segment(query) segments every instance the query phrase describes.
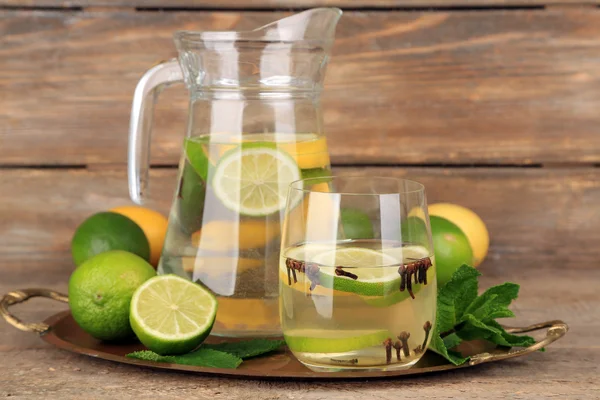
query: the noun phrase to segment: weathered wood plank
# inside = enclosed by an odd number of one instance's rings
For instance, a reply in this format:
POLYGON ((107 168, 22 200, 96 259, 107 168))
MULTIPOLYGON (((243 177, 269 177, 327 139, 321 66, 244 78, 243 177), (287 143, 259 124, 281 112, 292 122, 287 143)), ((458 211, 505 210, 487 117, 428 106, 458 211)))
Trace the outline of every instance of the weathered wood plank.
MULTIPOLYGON (((3 361, 3 372, 0 376, 0 396, 63 398, 105 398, 116 399, 156 397, 167 398, 192 397, 202 399, 286 399, 291 398, 314 399, 386 399, 441 398, 474 399, 504 399, 508 397, 523 399, 545 399, 556 396, 563 398, 597 399, 600 389, 597 379, 600 360, 597 337, 600 333, 597 283, 600 278, 600 271, 591 268, 584 276, 579 270, 553 267, 548 274, 529 268, 528 263, 522 260, 518 269, 494 271, 484 265, 481 287, 485 288, 509 280, 521 284, 521 295, 512 308, 518 318, 505 321, 513 325, 524 325, 545 320, 562 319, 570 325, 570 331, 566 337, 549 347, 545 353, 533 354, 525 358, 476 367, 471 369, 410 379, 356 382, 331 382, 327 383, 232 380, 207 376, 197 377, 187 374, 168 373, 118 364, 72 354, 52 348, 34 335, 22 333, 0 321, 0 357, 3 361), (569 285, 557 283, 557 275, 569 285)), ((28 321, 39 321, 67 307, 35 299, 31 303, 14 308, 19 316, 28 321)), ((64 292, 71 268, 57 269, 50 267, 36 275, 35 283, 64 292)), ((0 293, 33 285, 28 276, 9 267, 0 252, 0 273, 8 273, 17 278, 9 284, 0 281, 0 293)))
POLYGON ((35 349, 2 354, 6 366, 0 380, 0 395, 31 399, 40 398, 72 399, 85 398, 118 400, 136 398, 184 399, 191 398, 202 400, 227 399, 262 400, 266 399, 341 400, 357 399, 366 400, 395 399, 482 399, 503 400, 507 398, 546 400, 553 397, 569 399, 598 400, 597 367, 600 357, 599 349, 550 349, 545 353, 532 354, 525 360, 509 360, 493 365, 484 365, 464 370, 406 379, 326 382, 245 380, 156 371, 104 361, 72 354, 55 349, 35 349))
POLYGON ((172 0, 168 2, 157 0, 27 0, 1 0, 0 5, 6 5, 24 7, 108 7, 152 7, 164 9, 183 7, 192 9, 196 8, 201 9, 277 9, 302 8, 327 6, 357 9, 364 8, 374 9, 372 8, 437 7, 479 7, 483 6, 514 7, 538 6, 559 4, 576 5, 598 4, 600 0, 258 0, 222 0, 217 2, 209 0, 172 0))
MULTIPOLYGON (((489 270, 505 274, 523 267, 542 271, 557 267, 584 270, 596 268, 600 238, 600 169, 555 170, 507 168, 478 169, 396 168, 337 168, 335 172, 344 173, 408 177, 426 184, 429 203, 444 201, 462 204, 475 210, 488 224, 491 235, 491 249, 486 265, 489 270)), ((129 202, 126 185, 125 171, 47 170, 3 170, 0 177, 0 212, 0 253, 4 263, 12 265, 15 270, 31 272, 31 280, 36 280, 36 272, 56 267, 69 271, 72 266, 69 253, 70 239, 77 225, 92 213, 129 202)), ((149 205, 167 213, 176 184, 176 170, 153 170, 151 194, 155 200, 149 205)), ((17 283, 19 275, 8 275, 1 278, 6 284, 17 283)))
MULTIPOLYGON (((341 22, 324 95, 325 121, 334 163, 393 163, 600 163, 600 58, 600 9, 578 10, 462 11, 458 12, 347 12, 341 22)), ((177 29, 223 30, 252 28, 283 15, 276 13, 232 13, 12 12, 0 14, 0 164, 8 165, 124 163, 131 96, 137 81, 143 71, 157 61, 175 55, 170 35, 177 29)), ((186 95, 182 87, 167 90, 159 104, 152 162, 163 165, 177 163, 186 113, 186 95)))

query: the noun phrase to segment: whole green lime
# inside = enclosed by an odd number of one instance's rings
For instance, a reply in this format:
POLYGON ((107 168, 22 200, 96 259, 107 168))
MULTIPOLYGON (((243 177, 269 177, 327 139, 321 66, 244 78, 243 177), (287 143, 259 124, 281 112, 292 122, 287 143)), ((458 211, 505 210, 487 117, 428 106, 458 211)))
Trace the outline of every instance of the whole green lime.
POLYGON ((430 218, 433 243, 438 284, 440 287, 450 280, 454 271, 464 264, 473 265, 473 253, 468 239, 459 227, 446 219, 440 217, 432 216, 430 218))
POLYGON ((344 233, 346 239, 372 239, 374 235, 373 225, 368 214, 367 214, 361 210, 352 208, 343 208, 339 211, 344 233))
POLYGON ((82 329, 95 338, 108 341, 116 341, 129 338, 134 335, 129 322, 130 303, 134 292, 142 283, 156 275, 154 268, 146 261, 137 255, 119 250, 101 253, 86 261, 73 272, 69 281, 69 303, 73 318, 82 329))
POLYGON ((143 230, 131 219, 115 212, 101 212, 91 216, 82 223, 77 229, 73 237, 71 244, 71 248, 73 259, 76 265, 80 265, 91 257, 104 252, 114 250, 122 250, 136 254, 146 260, 150 260, 150 248, 148 240, 145 235, 143 230))
POLYGON ((400 240, 404 243, 408 243, 423 246, 429 248, 429 241, 428 228, 425 222, 422 218, 415 216, 410 216, 401 222, 401 236, 400 240))

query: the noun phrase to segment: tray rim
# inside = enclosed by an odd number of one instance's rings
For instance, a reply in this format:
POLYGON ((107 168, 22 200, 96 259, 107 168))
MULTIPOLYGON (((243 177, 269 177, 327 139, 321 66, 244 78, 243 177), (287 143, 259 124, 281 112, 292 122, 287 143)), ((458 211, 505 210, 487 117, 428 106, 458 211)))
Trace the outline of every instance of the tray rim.
MULTIPOLYGON (((228 369, 193 366, 133 359, 98 350, 93 350, 76 344, 64 339, 56 334, 52 328, 71 315, 70 310, 65 310, 48 317, 44 322, 51 328, 39 336, 46 342, 54 346, 67 351, 96 358, 125 364, 162 370, 204 374, 203 375, 232 378, 253 379, 274 380, 284 378, 291 378, 297 380, 346 380, 369 379, 381 379, 435 373, 461 369, 474 366, 480 363, 494 361, 486 359, 486 356, 493 357, 487 353, 483 353, 483 361, 467 363, 457 366, 450 363, 443 365, 392 371, 363 371, 317 372, 307 369, 303 373, 295 372, 266 373, 251 369, 228 369)), ((529 353, 511 355, 509 351, 506 358, 522 356, 529 353)))

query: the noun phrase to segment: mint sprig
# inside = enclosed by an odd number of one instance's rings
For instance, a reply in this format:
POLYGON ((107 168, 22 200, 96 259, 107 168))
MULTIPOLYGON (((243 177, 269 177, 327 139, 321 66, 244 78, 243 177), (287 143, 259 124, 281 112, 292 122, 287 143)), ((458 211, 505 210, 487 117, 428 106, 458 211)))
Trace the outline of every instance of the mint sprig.
POLYGON ((162 356, 149 350, 139 351, 127 354, 126 357, 149 361, 179 364, 205 367, 235 369, 246 359, 262 355, 276 350, 284 344, 283 340, 254 339, 244 341, 216 344, 204 344, 195 351, 182 355, 162 356))
POLYGON ((513 347, 526 347, 535 343, 533 338, 525 335, 519 336, 510 334, 494 319, 499 318, 514 317, 512 311, 508 309, 509 304, 518 297, 519 285, 509 282, 490 288, 478 296, 478 278, 481 274, 475 269, 467 265, 462 265, 453 275, 450 281, 438 290, 437 311, 436 325, 429 348, 456 365, 462 364, 470 359, 452 350, 464 341, 483 339, 498 345, 513 347))

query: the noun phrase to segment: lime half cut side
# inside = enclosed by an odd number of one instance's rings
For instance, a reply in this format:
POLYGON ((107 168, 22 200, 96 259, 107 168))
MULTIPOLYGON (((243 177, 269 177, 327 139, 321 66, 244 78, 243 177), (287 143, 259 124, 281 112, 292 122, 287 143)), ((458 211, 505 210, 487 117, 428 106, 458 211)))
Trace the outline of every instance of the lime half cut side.
POLYGON ((217 165, 212 182, 215 194, 226 207, 240 214, 248 216, 266 216, 282 210, 286 206, 288 187, 291 182, 301 179, 301 172, 295 160, 286 152, 276 148, 274 144, 266 143, 248 143, 231 150, 224 154, 217 165))
POLYGON ((320 270, 320 279, 323 284, 336 290, 367 296, 382 296, 399 287, 400 276, 397 271, 401 259, 390 255, 384 250, 380 251, 366 248, 352 247, 344 248, 321 253, 310 260, 323 266, 320 270), (335 270, 339 266, 348 269, 344 270, 356 275, 357 279, 335 275, 335 270))
POLYGON ((375 346, 379 346, 388 338, 393 337, 388 330, 332 330, 332 331, 316 329, 293 329, 284 332, 284 337, 287 345, 292 351, 316 353, 333 353, 353 351, 375 346))
POLYGON ((199 285, 174 275, 165 275, 153 278, 147 281, 136 290, 131 301, 130 318, 131 325, 138 338, 147 347, 151 350, 162 355, 187 353, 196 348, 208 336, 214 323, 217 309, 217 300, 208 290, 199 285))

